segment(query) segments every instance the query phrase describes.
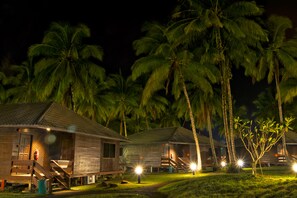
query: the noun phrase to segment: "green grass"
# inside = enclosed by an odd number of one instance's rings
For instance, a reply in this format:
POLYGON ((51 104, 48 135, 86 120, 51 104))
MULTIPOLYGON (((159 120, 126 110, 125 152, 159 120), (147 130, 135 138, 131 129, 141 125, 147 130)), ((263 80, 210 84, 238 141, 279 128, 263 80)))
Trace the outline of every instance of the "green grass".
MULTIPOLYGON (((92 198, 111 197, 134 197, 147 198, 148 196, 133 192, 143 187, 148 187, 160 184, 167 184, 157 190, 165 194, 169 197, 185 197, 189 198, 194 197, 274 197, 297 197, 297 179, 295 175, 289 167, 280 166, 278 167, 265 167, 262 169, 264 174, 256 177, 252 176, 250 168, 246 168, 239 173, 230 174, 223 171, 211 173, 201 173, 194 175, 190 173, 167 173, 145 174, 141 176, 141 183, 137 184, 137 176, 133 174, 127 174, 120 178, 114 178, 106 183, 116 184, 116 187, 101 186, 102 181, 95 184, 74 187, 70 188, 73 192, 77 191, 81 192, 90 193, 87 195, 74 195, 70 197, 92 198), (121 180, 126 180, 128 184, 121 184, 121 180)), ((0 197, 36 197, 38 194, 18 193, 0 192, 0 197)))

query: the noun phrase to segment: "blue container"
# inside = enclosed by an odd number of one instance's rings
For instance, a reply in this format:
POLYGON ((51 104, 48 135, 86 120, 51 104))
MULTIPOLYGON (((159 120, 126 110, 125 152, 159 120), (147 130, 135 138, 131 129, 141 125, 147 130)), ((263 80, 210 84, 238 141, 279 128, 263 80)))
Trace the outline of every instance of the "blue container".
POLYGON ((171 166, 169 166, 168 171, 169 169, 169 173, 172 173, 173 171, 173 167, 171 166))
POLYGON ((46 194, 46 180, 45 179, 42 179, 38 180, 38 194, 46 194))

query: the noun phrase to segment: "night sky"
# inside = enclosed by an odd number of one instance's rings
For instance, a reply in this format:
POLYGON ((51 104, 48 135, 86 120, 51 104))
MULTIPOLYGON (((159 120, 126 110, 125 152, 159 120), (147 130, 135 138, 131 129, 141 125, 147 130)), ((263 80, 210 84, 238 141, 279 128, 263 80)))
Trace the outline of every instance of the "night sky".
MULTIPOLYGON (((130 74, 130 67, 133 63, 135 59, 134 52, 132 48, 132 42, 140 37, 141 27, 144 21, 166 21, 174 7, 174 3, 178 0, 148 0, 102 1, 86 0, 77 2, 65 0, 2 0, 0 4, 0 58, 9 57, 12 63, 19 64, 26 59, 27 50, 30 45, 41 42, 45 31, 49 28, 50 23, 54 21, 61 21, 68 22, 73 25, 80 23, 86 24, 91 30, 92 44, 97 44, 103 47, 105 55, 103 65, 108 73, 118 73, 120 68, 124 74, 130 74)), ((233 81, 233 94, 241 96, 239 103, 244 103, 249 102, 254 99, 255 93, 259 93, 266 86, 263 82, 252 85, 249 78, 243 78, 242 70, 235 74, 233 81), (241 86, 235 86, 234 84, 240 84, 241 86), (251 90, 255 90, 252 95, 251 90)), ((297 1, 291 0, 260 0, 256 2, 265 7, 268 16, 271 13, 289 16, 294 22, 295 28, 297 24, 297 1)))

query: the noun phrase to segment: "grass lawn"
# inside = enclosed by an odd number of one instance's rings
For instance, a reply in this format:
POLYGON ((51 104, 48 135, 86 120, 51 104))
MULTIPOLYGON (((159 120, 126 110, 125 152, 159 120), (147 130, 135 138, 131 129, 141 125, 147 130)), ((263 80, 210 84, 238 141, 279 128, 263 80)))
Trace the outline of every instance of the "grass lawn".
MULTIPOLYGON (((145 174, 141 176, 141 183, 137 184, 137 176, 133 174, 124 175, 123 178, 115 178, 107 182, 118 185, 116 187, 110 187, 102 186, 100 182, 96 184, 82 186, 72 187, 72 192, 80 192, 84 194, 70 196, 73 197, 92 198, 109 197, 138 197, 145 198, 149 196, 138 192, 143 188, 149 188, 152 186, 160 184, 166 184, 166 185, 155 190, 160 192, 173 198, 180 197, 254 197, 297 197, 297 179, 290 167, 281 166, 277 167, 266 167, 262 169, 264 174, 254 178, 251 174, 251 169, 246 168, 240 173, 230 174, 223 171, 207 173, 201 173, 193 175, 190 173, 167 173, 145 174), (121 184, 122 179, 126 180, 128 184, 121 184)), ((38 194, 18 193, 0 192, 0 197, 36 197, 38 194)))

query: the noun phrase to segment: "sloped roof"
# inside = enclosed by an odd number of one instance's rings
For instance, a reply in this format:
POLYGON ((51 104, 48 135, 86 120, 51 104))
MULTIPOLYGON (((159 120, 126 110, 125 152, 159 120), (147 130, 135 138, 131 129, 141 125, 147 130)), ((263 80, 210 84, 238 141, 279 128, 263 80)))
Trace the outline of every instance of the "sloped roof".
POLYGON ((297 132, 293 131, 289 131, 285 133, 286 140, 286 144, 297 144, 297 132))
MULTIPOLYGON (((129 136, 129 140, 132 141, 128 144, 153 144, 158 143, 156 144, 163 143, 184 144, 195 144, 192 131, 182 127, 172 127, 168 128, 163 128, 153 129, 134 134, 129 136)), ((209 138, 205 136, 199 135, 198 136, 199 145, 209 145, 209 138)), ((218 141, 214 140, 216 146, 219 146, 223 145, 218 142, 218 141)))
POLYGON ((34 103, 12 104, 0 104, 0 127, 21 127, 46 128, 51 128, 51 130, 90 135, 103 138, 124 141, 128 140, 119 134, 112 130, 101 125, 96 122, 84 117, 79 115, 73 111, 61 105, 54 102, 49 102, 47 103, 34 103))

